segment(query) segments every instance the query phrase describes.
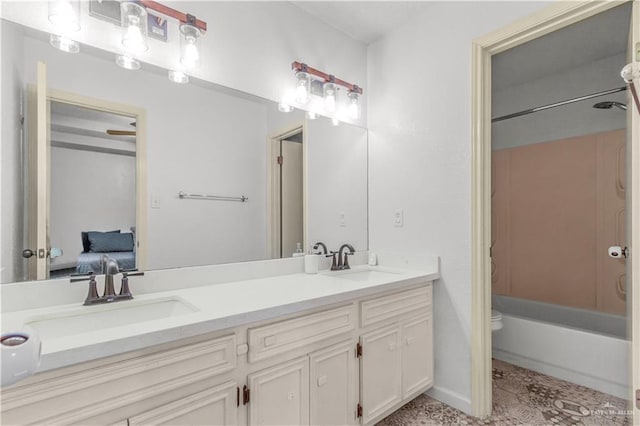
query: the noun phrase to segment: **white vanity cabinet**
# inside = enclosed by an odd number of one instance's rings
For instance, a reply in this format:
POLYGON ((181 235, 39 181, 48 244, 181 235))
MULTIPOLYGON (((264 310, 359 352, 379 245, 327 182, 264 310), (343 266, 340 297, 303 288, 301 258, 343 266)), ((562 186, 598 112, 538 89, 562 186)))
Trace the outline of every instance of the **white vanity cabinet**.
POLYGON ((432 318, 432 286, 429 285, 361 302, 361 323, 365 330, 371 330, 361 334, 359 351, 361 352, 360 373, 360 388, 363 425, 380 418, 425 390, 433 384, 433 341, 432 318))
POLYGON ((191 338, 38 374, 1 391, 2 424, 170 425, 344 425, 373 424, 431 386, 433 381, 432 283, 426 282, 409 288, 392 290, 285 317, 269 319, 209 335, 191 338))

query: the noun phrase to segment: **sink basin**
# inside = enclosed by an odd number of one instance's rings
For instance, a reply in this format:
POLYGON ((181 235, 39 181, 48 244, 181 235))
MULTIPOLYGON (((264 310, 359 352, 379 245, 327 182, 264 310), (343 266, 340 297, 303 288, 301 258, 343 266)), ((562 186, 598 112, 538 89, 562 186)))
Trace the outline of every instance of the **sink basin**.
POLYGON ((352 271, 347 271, 343 272, 336 276, 342 279, 350 280, 355 281, 365 281, 388 278, 392 275, 396 275, 398 273, 396 272, 377 270, 356 270, 352 271))
POLYGON ((119 327, 178 316, 195 312, 199 310, 176 297, 162 300, 144 301, 139 302, 135 301, 118 302, 111 305, 92 306, 47 316, 32 319, 25 322, 37 331, 42 339, 67 336, 119 327))

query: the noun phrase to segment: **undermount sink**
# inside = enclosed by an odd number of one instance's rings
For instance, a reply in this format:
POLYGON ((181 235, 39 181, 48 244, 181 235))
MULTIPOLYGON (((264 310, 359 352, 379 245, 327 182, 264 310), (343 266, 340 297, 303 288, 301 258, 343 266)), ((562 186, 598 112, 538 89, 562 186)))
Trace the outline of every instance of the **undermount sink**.
POLYGON ((199 310, 177 297, 176 298, 148 301, 132 301, 120 302, 109 305, 93 306, 30 319, 26 323, 37 331, 41 339, 55 338, 102 330, 184 315, 196 312, 199 310))
POLYGON ((363 281, 374 280, 380 278, 388 278, 392 275, 396 275, 398 272, 382 270, 372 270, 368 269, 366 270, 354 270, 342 271, 336 276, 340 278, 355 281, 363 281))

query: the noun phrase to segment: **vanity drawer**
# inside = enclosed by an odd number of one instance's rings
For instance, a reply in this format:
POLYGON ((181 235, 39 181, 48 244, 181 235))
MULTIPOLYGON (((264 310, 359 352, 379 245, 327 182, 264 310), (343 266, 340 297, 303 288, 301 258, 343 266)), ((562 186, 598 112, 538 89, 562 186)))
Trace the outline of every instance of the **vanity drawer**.
POLYGON ((329 338, 354 330, 356 326, 356 306, 352 304, 340 308, 329 310, 259 327, 248 329, 248 336, 249 352, 248 356, 249 362, 255 362, 293 350, 329 338))
POLYGON ((432 287, 431 282, 425 286, 361 302, 361 326, 363 327, 410 312, 431 307, 432 299, 432 287))

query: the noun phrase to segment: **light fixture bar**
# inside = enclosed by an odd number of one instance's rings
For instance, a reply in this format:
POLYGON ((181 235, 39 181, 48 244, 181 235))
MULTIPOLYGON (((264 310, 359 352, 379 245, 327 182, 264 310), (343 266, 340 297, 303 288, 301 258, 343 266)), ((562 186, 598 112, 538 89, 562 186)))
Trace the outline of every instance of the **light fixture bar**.
POLYGON ((296 61, 294 61, 291 66, 293 70, 305 72, 312 75, 324 80, 326 82, 331 81, 331 82, 346 88, 351 92, 361 94, 363 93, 363 89, 357 85, 352 84, 324 72, 308 66, 307 64, 296 61))
POLYGON ((194 26, 204 33, 207 29, 207 24, 206 22, 196 18, 192 15, 184 13, 170 7, 164 5, 156 1, 150 0, 140 0, 140 4, 145 7, 180 21, 182 23, 188 23, 194 26))

